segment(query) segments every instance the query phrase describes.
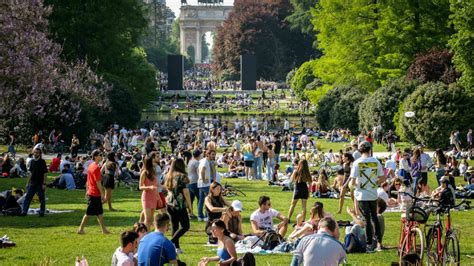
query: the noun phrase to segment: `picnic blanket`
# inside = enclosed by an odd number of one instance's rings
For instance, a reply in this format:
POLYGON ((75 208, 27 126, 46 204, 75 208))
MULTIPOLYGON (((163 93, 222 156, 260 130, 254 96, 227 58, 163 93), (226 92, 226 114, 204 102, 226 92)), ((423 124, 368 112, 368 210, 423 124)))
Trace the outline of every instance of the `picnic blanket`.
MULTIPOLYGON (((68 213, 74 212, 74 210, 56 210, 46 209, 45 213, 48 214, 68 213)), ((29 208, 28 213, 26 214, 31 215, 38 215, 40 213, 40 209, 38 208, 29 208)))

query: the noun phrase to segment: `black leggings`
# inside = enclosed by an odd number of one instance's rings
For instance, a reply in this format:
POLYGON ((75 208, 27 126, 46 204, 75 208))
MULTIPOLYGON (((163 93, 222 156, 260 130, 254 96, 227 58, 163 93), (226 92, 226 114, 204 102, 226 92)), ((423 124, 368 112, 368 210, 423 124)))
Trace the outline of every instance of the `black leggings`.
POLYGON ((379 222, 377 216, 376 207, 377 209, 376 200, 373 201, 358 201, 359 207, 360 210, 365 219, 366 225, 366 227, 367 245, 371 245, 374 237, 374 235, 373 224, 375 227, 375 234, 377 238, 377 241, 381 243, 382 239, 381 230, 379 222))
POLYGON ((188 214, 186 209, 182 209, 178 210, 168 206, 167 208, 168 212, 171 217, 172 229, 172 237, 171 242, 174 243, 174 244, 176 248, 180 248, 179 239, 181 237, 190 229, 190 223, 188 214), (179 228, 179 224, 181 224, 181 228, 179 228))

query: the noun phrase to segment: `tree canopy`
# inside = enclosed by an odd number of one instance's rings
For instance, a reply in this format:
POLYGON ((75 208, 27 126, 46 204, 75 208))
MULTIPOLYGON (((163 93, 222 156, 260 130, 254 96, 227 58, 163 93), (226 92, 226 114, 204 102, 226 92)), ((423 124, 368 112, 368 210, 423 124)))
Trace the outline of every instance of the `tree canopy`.
POLYGON ((261 1, 245 0, 235 0, 233 9, 224 23, 217 31, 216 40, 214 44, 213 61, 213 67, 219 74, 225 70, 236 73, 240 72, 240 54, 255 54, 257 57, 257 77, 270 80, 284 80, 287 74, 292 68, 297 67, 305 61, 309 59, 313 51, 310 43, 299 30, 292 30, 285 18, 291 14, 293 9, 289 0, 265 0, 261 1))

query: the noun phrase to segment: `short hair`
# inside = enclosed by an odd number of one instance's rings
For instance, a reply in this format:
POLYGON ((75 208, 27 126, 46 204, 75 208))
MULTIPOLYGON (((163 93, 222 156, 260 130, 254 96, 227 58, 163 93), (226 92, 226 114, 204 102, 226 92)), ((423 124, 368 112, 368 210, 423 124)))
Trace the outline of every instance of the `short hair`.
POLYGON ((271 199, 267 196, 261 196, 259 199, 258 204, 259 202, 259 206, 261 206, 266 203, 266 202, 270 200, 271 199))
POLYGON ((121 233, 121 242, 122 248, 124 248, 130 243, 134 244, 132 243, 138 238, 138 234, 136 232, 132 231, 125 231, 121 233))
POLYGON ((319 225, 320 228, 325 228, 332 232, 335 232, 336 228, 336 222, 330 217, 325 217, 320 220, 319 225))
POLYGON ((166 213, 158 213, 155 217, 156 228, 157 227, 162 227, 169 223, 170 220, 170 216, 166 213))
POLYGON ((93 151, 91 155, 92 156, 92 160, 93 159, 103 153, 102 152, 102 151, 98 149, 97 149, 93 151))

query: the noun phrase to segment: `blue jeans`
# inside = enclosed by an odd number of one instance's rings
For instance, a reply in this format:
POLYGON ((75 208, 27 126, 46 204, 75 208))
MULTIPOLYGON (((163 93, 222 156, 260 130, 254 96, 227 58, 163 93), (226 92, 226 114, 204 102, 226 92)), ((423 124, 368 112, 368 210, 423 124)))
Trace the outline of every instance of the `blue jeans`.
POLYGON ((37 193, 40 201, 40 214, 44 214, 45 212, 45 194, 42 185, 28 185, 27 191, 23 204, 22 213, 27 213, 31 202, 34 195, 37 193))
POLYGON ((261 180, 262 178, 262 158, 261 156, 259 157, 254 157, 254 161, 253 165, 255 176, 255 177, 257 180, 261 180))
POLYGON ((190 193, 191 200, 191 204, 193 204, 195 198, 197 198, 199 201, 199 190, 197 186, 197 183, 192 183, 194 184, 188 184, 187 187, 190 193))
POLYGON ((275 164, 275 160, 273 157, 272 159, 268 159, 267 164, 267 180, 271 181, 272 179, 273 174, 274 172, 275 164))
POLYGON ((202 188, 198 188, 199 192, 198 210, 198 218, 203 218, 208 215, 204 215, 203 210, 205 197, 209 194, 209 188, 211 187, 200 187, 202 188))

